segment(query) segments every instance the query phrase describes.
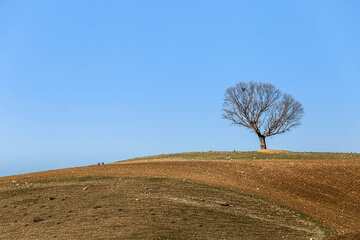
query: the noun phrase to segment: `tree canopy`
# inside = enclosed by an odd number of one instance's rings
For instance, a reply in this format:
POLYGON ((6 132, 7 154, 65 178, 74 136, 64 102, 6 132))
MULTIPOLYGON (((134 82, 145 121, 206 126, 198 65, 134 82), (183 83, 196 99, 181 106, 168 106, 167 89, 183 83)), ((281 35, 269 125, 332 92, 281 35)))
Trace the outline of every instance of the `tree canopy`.
POLYGON ((271 136, 284 133, 301 124, 301 119, 304 112, 301 104, 293 98, 290 94, 284 93, 277 89, 270 83, 251 82, 239 82, 234 86, 227 89, 225 93, 223 112, 224 112, 223 117, 230 120, 235 125, 243 126, 252 130, 257 134, 260 140, 261 149, 266 149, 265 138, 271 136))

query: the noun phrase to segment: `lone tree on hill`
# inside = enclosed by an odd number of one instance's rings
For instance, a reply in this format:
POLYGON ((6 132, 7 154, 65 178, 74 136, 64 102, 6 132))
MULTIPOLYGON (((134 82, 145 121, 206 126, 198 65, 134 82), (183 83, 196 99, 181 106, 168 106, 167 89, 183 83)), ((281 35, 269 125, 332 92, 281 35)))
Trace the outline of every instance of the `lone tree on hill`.
POLYGON ((266 149, 266 145, 265 138, 271 136, 284 133, 299 125, 302 116, 304 112, 301 103, 295 100, 290 94, 283 93, 272 85, 273 84, 250 81, 252 82, 240 82, 226 90, 224 99, 223 118, 231 120, 232 124, 247 127, 256 133, 259 138, 261 149, 266 149))

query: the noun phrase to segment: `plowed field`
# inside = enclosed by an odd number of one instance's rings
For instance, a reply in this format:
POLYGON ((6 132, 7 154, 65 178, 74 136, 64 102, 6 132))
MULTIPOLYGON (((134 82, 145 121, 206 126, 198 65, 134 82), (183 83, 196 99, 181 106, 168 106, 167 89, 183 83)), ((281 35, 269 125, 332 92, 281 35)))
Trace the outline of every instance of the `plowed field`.
MULTIPOLYGON (((279 205, 288 207, 310 216, 333 229, 338 235, 345 235, 343 239, 356 239, 356 232, 360 232, 360 162, 358 154, 339 158, 335 157, 311 159, 309 156, 295 155, 293 159, 277 159, 275 158, 284 158, 285 155, 263 154, 259 160, 259 154, 252 157, 246 155, 246 159, 238 159, 230 153, 220 156, 215 152, 212 160, 210 155, 205 155, 201 158, 202 153, 195 156, 186 154, 164 155, 109 164, 102 166, 92 166, 49 171, 0 178, 1 186, 19 185, 20 188, 27 181, 46 179, 53 181, 64 178, 75 178, 91 176, 135 177, 139 176, 169 178, 206 184, 249 194, 261 197, 279 205)), ((288 158, 292 158, 290 153, 286 153, 288 158)))

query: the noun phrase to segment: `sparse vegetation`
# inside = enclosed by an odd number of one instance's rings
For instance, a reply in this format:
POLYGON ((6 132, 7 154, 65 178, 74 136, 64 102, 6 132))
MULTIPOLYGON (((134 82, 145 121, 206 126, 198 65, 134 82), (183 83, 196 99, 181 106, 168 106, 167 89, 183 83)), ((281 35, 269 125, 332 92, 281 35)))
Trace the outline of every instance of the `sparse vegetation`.
MULTIPOLYGON (((359 186, 360 158, 359 153, 322 153, 276 152, 269 150, 257 152, 201 152, 169 154, 139 158, 101 166, 93 166, 48 171, 0 178, 0 206, 3 221, 0 225, 0 234, 18 231, 23 227, 29 236, 39 236, 34 224, 49 232, 65 229, 63 234, 57 234, 57 239, 82 238, 77 232, 85 231, 96 240, 102 237, 93 229, 89 229, 85 223, 90 222, 95 229, 105 229, 104 236, 108 234, 117 239, 155 239, 159 238, 186 239, 196 231, 205 235, 192 235, 197 239, 210 239, 205 233, 211 233, 219 238, 231 239, 231 235, 221 235, 219 231, 231 231, 236 225, 239 229, 232 232, 236 233, 250 225, 252 229, 269 226, 252 220, 247 221, 248 217, 260 215, 248 215, 249 211, 256 209, 267 218, 277 214, 286 222, 289 218, 277 212, 285 210, 299 221, 311 222, 321 233, 323 237, 340 233, 346 234, 341 239, 354 239, 360 226, 359 186), (235 211, 242 201, 234 201, 234 196, 240 196, 244 199, 246 195, 255 202, 266 202, 266 208, 258 208, 248 202, 239 212, 235 211), (141 235, 142 232, 155 233, 148 238, 141 235), (33 222, 34 217, 41 217, 43 221, 33 222), (113 235, 111 231, 120 234, 124 232, 129 235, 113 235), (293 212, 289 207, 300 212, 293 212), (125 186, 121 183, 132 183, 125 186), (315 217, 316 221, 308 216, 315 217), (154 226, 145 228, 141 226, 154 226)), ((281 225, 276 229, 269 227, 275 232, 281 232, 282 236, 298 236, 287 239, 302 239, 311 235, 281 225)), ((267 239, 277 239, 282 238, 259 230, 257 234, 242 239, 259 239, 266 235, 267 239)))
POLYGON ((126 177, 121 179, 109 178, 91 178, 57 180, 56 185, 49 183, 37 183, 38 188, 32 193, 36 198, 28 198, 29 192, 21 192, 8 186, 6 194, 0 192, 1 203, 7 206, 3 208, 0 223, 0 234, 4 239, 40 238, 44 239, 51 238, 56 235, 56 239, 230 239, 257 239, 263 235, 268 239, 308 239, 312 237, 321 239, 326 236, 325 226, 308 217, 304 219, 298 212, 281 207, 275 204, 256 197, 217 187, 190 182, 160 178, 126 177), (90 189, 85 193, 81 190, 85 185, 90 189), (229 203, 224 206, 223 202, 229 203))
POLYGON ((292 159, 297 160, 310 159, 314 160, 319 159, 360 159, 360 153, 350 153, 318 152, 280 152, 270 153, 255 151, 242 152, 240 151, 209 151, 207 152, 191 152, 183 153, 165 154, 143 157, 135 158, 129 160, 155 159, 172 159, 170 158, 178 159, 201 160, 229 160, 242 159, 246 160, 267 159, 292 159))

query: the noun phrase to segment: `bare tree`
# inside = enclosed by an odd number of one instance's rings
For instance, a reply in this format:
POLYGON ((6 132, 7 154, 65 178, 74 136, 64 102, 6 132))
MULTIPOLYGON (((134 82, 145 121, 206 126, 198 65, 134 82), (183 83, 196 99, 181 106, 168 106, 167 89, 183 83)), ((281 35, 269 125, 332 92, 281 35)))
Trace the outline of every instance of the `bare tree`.
POLYGON ((291 95, 284 93, 277 89, 272 84, 250 81, 252 82, 239 82, 233 87, 228 88, 225 93, 223 112, 224 111, 223 117, 232 121, 232 124, 243 126, 250 129, 256 133, 259 138, 261 149, 266 149, 266 145, 265 138, 271 136, 284 133, 299 125, 303 112, 302 104, 295 100, 291 95))

